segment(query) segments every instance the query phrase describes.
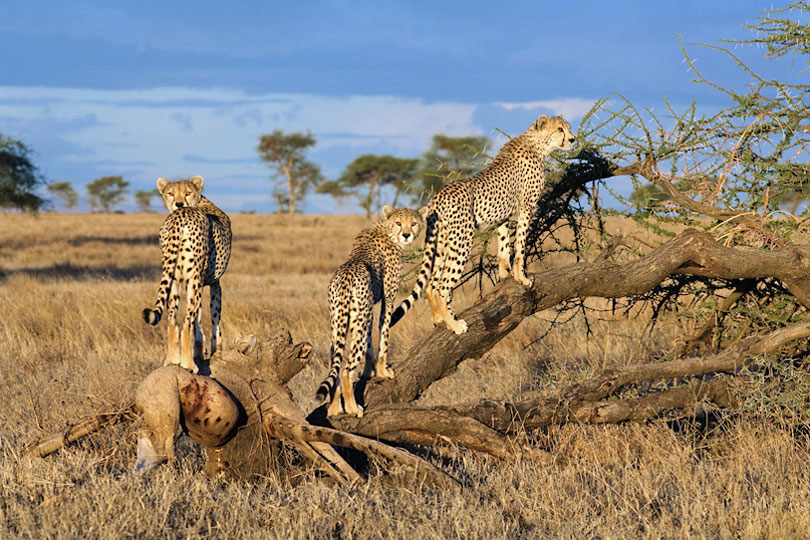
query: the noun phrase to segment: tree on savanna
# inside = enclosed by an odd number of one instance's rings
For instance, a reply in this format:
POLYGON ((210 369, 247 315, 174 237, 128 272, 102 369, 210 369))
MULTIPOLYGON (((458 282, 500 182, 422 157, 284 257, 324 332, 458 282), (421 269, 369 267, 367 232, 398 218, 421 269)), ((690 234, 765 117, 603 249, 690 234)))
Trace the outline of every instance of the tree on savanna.
POLYGON ((47 202, 34 192, 39 186, 44 185, 44 181, 32 161, 31 157, 32 151, 21 141, 0 134, 0 208, 14 208, 25 211, 37 211, 47 202))
POLYGON ((48 185, 46 189, 53 195, 60 198, 63 202, 67 211, 71 211, 78 203, 78 195, 70 182, 54 182, 48 185))
POLYGON ((290 215, 296 212, 296 204, 301 203, 309 190, 318 186, 323 180, 318 166, 306 159, 305 154, 307 150, 316 144, 315 138, 309 133, 304 134, 299 132, 286 134, 280 130, 274 130, 272 134, 261 136, 257 150, 262 160, 266 162, 273 172, 273 197, 279 207, 279 213, 286 209, 290 215))
POLYGON ((161 197, 160 192, 156 189, 151 190, 138 190, 134 192, 135 201, 138 207, 140 212, 151 212, 151 201, 152 197, 161 197))
POLYGON ((317 190, 321 193, 329 193, 336 196, 354 195, 358 198, 360 205, 366 212, 367 217, 379 212, 382 206, 381 199, 381 191, 383 186, 390 185, 395 188, 395 194, 391 205, 396 206, 400 195, 405 187, 405 182, 415 174, 419 163, 417 159, 396 158, 390 155, 380 155, 366 154, 358 157, 346 167, 341 176, 336 180, 324 182, 317 190))
POLYGON ((422 193, 421 200, 427 200, 444 185, 455 180, 471 176, 484 168, 488 159, 486 152, 491 146, 491 141, 486 136, 475 136, 453 137, 442 134, 432 136, 431 146, 429 150, 423 154, 419 170, 417 175, 422 193))
POLYGON ((99 207, 105 212, 110 212, 113 206, 123 201, 129 186, 129 182, 123 180, 122 176, 105 176, 95 180, 86 186, 89 198, 91 212, 99 207))

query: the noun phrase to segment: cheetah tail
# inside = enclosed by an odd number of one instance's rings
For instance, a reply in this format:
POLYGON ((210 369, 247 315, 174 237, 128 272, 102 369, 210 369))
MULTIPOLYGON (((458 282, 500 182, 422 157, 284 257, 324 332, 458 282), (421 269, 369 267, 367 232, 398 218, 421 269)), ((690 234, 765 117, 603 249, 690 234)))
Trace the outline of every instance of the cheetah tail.
POLYGON ((330 370, 328 376, 320 385, 316 393, 316 407, 326 402, 339 381, 339 377, 346 340, 349 336, 351 317, 348 313, 341 333, 335 322, 332 323, 332 341, 330 370))
POLYGON ((435 213, 427 219, 423 256, 421 268, 413 290, 401 303, 393 313, 391 319, 390 326, 395 325, 407 312, 419 298, 422 290, 426 285, 433 270, 433 266, 437 249, 439 223, 435 213))
POLYGON ((153 326, 158 324, 161 318, 162 314, 162 309, 153 309, 145 308, 142 314, 144 321, 148 324, 153 326))
POLYGON ((166 307, 172 283, 174 281, 179 249, 179 239, 170 239, 166 249, 169 255, 168 257, 164 256, 161 280, 159 285, 157 299, 153 309, 145 308, 141 314, 145 322, 153 326, 158 324, 161 319, 163 311, 166 307))

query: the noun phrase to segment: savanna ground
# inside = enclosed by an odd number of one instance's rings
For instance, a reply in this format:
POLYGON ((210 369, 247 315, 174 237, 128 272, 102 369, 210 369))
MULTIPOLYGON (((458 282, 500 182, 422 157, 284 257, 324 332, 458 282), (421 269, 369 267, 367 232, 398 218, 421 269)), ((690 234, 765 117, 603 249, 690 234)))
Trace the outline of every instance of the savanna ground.
MULTIPOLYGON (((205 478, 201 451, 181 440, 178 461, 138 478, 130 474, 135 458, 135 425, 122 423, 42 459, 23 454, 26 443, 97 412, 121 409, 140 380, 163 361, 166 323, 152 329, 141 321, 140 311, 154 302, 161 256, 155 239, 163 214, 89 215, 48 213, 37 216, 0 213, 0 366, 4 383, 0 388, 0 538, 13 538, 563 538, 810 538, 810 444, 806 432, 777 423, 755 411, 725 414, 707 424, 685 418, 663 418, 643 425, 569 425, 527 435, 556 458, 551 466, 520 460, 504 462, 460 450, 433 460, 464 483, 460 493, 439 492, 417 486, 393 487, 375 473, 361 485, 339 488, 310 473, 294 487, 271 478, 221 483, 205 478)), ((290 384, 300 403, 307 404, 327 369, 329 347, 326 290, 330 275, 347 254, 352 238, 367 222, 363 217, 234 215, 234 252, 224 280, 223 332, 226 339, 247 333, 267 336, 287 327, 296 341, 311 341, 317 359, 290 384)), ((483 358, 464 362, 454 374, 430 388, 421 401, 430 404, 453 404, 482 397, 526 396, 536 388, 568 384, 604 367, 651 361, 687 331, 673 320, 665 320, 650 332, 647 318, 612 315, 589 319, 590 335, 582 315, 549 330, 551 312, 530 318, 483 358)), ((392 364, 408 362, 402 355, 431 325, 422 301, 392 332, 392 364)), ((469 283, 455 300, 458 307, 476 300, 477 290, 469 283)), ((549 257, 543 265, 561 264, 561 258, 549 257)))

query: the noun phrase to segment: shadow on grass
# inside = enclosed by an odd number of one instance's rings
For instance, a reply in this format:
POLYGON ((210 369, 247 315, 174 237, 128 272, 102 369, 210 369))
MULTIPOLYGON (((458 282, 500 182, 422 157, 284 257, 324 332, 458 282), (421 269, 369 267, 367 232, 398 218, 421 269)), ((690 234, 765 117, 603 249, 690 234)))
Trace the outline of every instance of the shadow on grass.
POLYGON ((36 268, 25 268, 9 270, 0 269, 0 280, 6 280, 10 277, 17 275, 27 276, 39 280, 70 279, 74 280, 109 279, 120 281, 127 281, 139 279, 156 281, 159 277, 161 272, 161 265, 141 265, 126 267, 91 267, 69 263, 56 264, 50 267, 36 268))
POLYGON ((97 243, 121 245, 159 245, 158 236, 156 233, 142 236, 122 238, 98 236, 84 236, 71 239, 67 242, 72 246, 76 247, 95 242, 97 243))

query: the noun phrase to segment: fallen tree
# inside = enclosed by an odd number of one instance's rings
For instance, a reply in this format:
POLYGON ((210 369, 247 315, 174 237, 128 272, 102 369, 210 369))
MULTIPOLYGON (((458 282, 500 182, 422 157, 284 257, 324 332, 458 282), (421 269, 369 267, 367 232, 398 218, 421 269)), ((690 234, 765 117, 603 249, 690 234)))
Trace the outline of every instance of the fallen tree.
MULTIPOLYGON (((336 429, 312 424, 324 424, 323 407, 307 416, 294 402, 285 384, 307 363, 312 348, 306 343, 295 344, 287 331, 267 340, 245 336, 211 363, 211 377, 230 392, 247 417, 232 437, 206 440, 205 434, 196 436, 182 418, 177 419, 191 437, 207 448, 209 476, 234 475, 244 477, 271 471, 284 477, 284 441, 338 482, 351 482, 360 478, 352 465, 332 450, 332 445, 348 447, 399 464, 438 485, 454 485, 455 482, 435 467, 411 454, 378 442, 419 445, 454 444, 505 459, 520 455, 543 462, 549 454, 512 436, 524 430, 573 421, 581 423, 645 421, 669 409, 693 407, 699 401, 709 400, 722 407, 735 406, 735 399, 724 377, 704 379, 708 374, 735 373, 748 359, 776 350, 792 340, 810 336, 810 322, 748 337, 712 356, 653 363, 602 371, 587 380, 522 402, 485 400, 451 407, 416 407, 413 403, 432 383, 452 373, 466 359, 484 354, 528 316, 574 297, 620 298, 646 293, 674 274, 709 276, 728 280, 780 279, 797 297, 806 297, 802 277, 810 272, 810 247, 777 248, 773 251, 734 249, 719 245, 709 234, 688 230, 650 253, 623 265, 609 259, 622 242, 616 236, 595 260, 533 274, 534 284, 527 289, 510 278, 499 284, 478 303, 460 314, 470 323, 468 333, 457 335, 438 326, 396 362, 397 376, 394 380, 367 381, 362 389, 367 413, 361 418, 343 416, 330 420, 336 429), (653 380, 681 379, 684 385, 634 398, 608 399, 621 387, 653 380)), ((49 437, 29 449, 42 457, 60 446, 127 415, 101 415, 78 424, 67 436, 49 437)), ((193 379, 196 388, 204 386, 204 380, 183 370, 183 374, 157 377, 154 373, 177 372, 176 365, 157 369, 152 375, 166 386, 158 391, 160 396, 187 394, 193 379)), ((181 399, 179 407, 187 418, 193 418, 192 407, 181 399)), ((136 407, 142 416, 148 404, 160 401, 151 397, 136 407)))

